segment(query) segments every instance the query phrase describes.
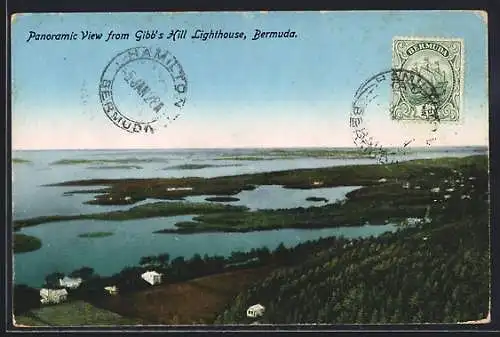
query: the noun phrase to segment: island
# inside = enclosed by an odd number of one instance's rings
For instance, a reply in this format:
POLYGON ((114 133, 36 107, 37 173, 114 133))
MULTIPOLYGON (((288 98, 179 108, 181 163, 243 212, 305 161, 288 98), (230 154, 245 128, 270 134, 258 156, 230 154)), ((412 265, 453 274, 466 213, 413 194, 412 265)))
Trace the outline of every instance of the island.
POLYGON ((23 253, 35 251, 41 248, 42 244, 41 240, 36 237, 24 234, 19 233, 15 233, 14 235, 14 239, 13 246, 14 253, 23 253))
MULTIPOLYGON (((349 149, 320 149, 275 149, 257 150, 236 155, 232 153, 223 154, 215 160, 230 160, 253 161, 285 159, 308 158, 339 159, 375 158, 374 154, 363 151, 359 151, 357 148, 349 149)), ((398 155, 410 153, 410 150, 394 149, 389 149, 387 155, 398 155)))
POLYGON ((137 165, 110 165, 108 166, 93 166, 87 167, 90 169, 142 169, 142 167, 137 165))
POLYGON ((208 168, 229 167, 241 166, 238 164, 219 165, 207 164, 183 164, 179 165, 171 166, 163 168, 163 170, 169 170, 173 169, 182 170, 192 170, 208 168))
POLYGON ((240 200, 239 198, 227 196, 216 196, 214 197, 209 197, 205 198, 206 201, 215 202, 235 202, 240 200))
POLYGON ((151 158, 128 158, 106 159, 61 159, 51 163, 51 165, 70 165, 93 164, 106 164, 110 163, 119 164, 129 164, 150 163, 159 162, 163 163, 169 161, 165 159, 160 157, 155 157, 151 158))
POLYGON ((90 232, 79 234, 78 237, 83 238, 96 238, 112 236, 115 233, 111 232, 104 232, 98 231, 100 232, 90 232))
POLYGON ((29 160, 28 160, 20 158, 13 158, 12 161, 12 163, 19 164, 28 164, 33 163, 29 160))
POLYGON ((313 197, 308 197, 307 196, 306 201, 319 202, 328 202, 328 199, 323 197, 317 197, 311 196, 313 197))

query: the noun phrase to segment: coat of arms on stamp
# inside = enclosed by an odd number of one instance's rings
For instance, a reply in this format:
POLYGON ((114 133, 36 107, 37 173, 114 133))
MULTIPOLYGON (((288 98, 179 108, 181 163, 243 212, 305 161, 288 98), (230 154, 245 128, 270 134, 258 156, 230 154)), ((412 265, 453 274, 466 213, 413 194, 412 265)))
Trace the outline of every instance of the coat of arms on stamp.
POLYGON ((450 38, 430 38, 394 37, 392 47, 392 63, 393 69, 400 69, 415 74, 415 79, 426 82, 424 86, 430 89, 425 92, 414 89, 423 86, 403 85, 409 81, 399 81, 398 86, 393 83, 391 117, 394 120, 423 121, 454 122, 459 121, 462 111, 464 67, 464 53, 463 40, 450 38))

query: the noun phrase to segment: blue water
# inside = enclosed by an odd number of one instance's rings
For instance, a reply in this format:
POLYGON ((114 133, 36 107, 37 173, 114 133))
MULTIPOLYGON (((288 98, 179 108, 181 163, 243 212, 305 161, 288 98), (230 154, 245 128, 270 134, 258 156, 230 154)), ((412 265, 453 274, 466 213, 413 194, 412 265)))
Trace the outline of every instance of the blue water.
MULTIPOLYGON (((255 190, 249 191, 244 191, 232 196, 241 200, 230 202, 219 202, 222 204, 247 206, 250 210, 275 209, 287 209, 301 207, 322 206, 340 201, 346 198, 346 194, 363 186, 345 186, 330 188, 300 189, 287 189, 277 185, 258 186, 255 190), (319 197, 326 198, 327 202, 321 201, 307 201, 307 197, 319 197)), ((187 201, 196 202, 208 202, 204 199, 208 197, 216 197, 213 195, 204 195, 200 196, 191 196, 186 198, 187 201)))
MULTIPOLYGON (((69 272, 84 265, 90 266, 103 276, 119 271, 124 267, 137 264, 141 256, 168 252, 172 257, 181 256, 189 257, 197 253, 226 255, 237 250, 245 251, 264 246, 274 249, 281 241, 287 246, 322 237, 341 235, 348 237, 357 237, 377 235, 395 228, 391 225, 304 230, 289 229, 247 233, 202 233, 185 235, 165 234, 153 234, 154 230, 170 228, 178 221, 190 220, 192 216, 173 217, 122 221, 83 220, 48 223, 24 229, 20 232, 36 236, 42 240, 43 246, 37 251, 15 255, 15 282, 40 287, 45 276, 53 271, 69 272), (112 231, 115 235, 101 238, 79 238, 78 234, 92 231, 112 231)), ((116 150, 14 151, 11 157, 32 160, 27 164, 13 164, 13 182, 12 186, 13 208, 13 220, 48 215, 65 215, 109 211, 129 208, 131 205, 117 206, 86 205, 82 203, 93 198, 92 194, 63 195, 64 193, 82 187, 48 187, 43 185, 72 180, 106 178, 116 179, 123 178, 185 177, 189 176, 210 177, 291 169, 351 165, 363 165, 377 163, 375 159, 322 159, 306 158, 253 161, 239 161, 213 160, 220 156, 244 154, 252 150, 227 150, 116 150), (114 163, 102 164, 50 165, 55 161, 63 159, 115 159, 132 158, 149 161, 129 164, 114 163), (239 165, 189 170, 172 169, 168 167, 183 164, 239 165), (106 165, 140 165, 142 169, 94 169, 89 167, 106 165)), ((331 203, 342 200, 347 192, 359 187, 322 188, 310 190, 283 189, 279 186, 261 186, 253 191, 243 191, 236 195, 241 200, 230 204, 247 206, 252 209, 320 206, 326 203, 305 201, 308 196, 325 197, 331 203)), ((458 148, 439 151, 423 151, 397 160, 451 156, 457 157, 474 154, 473 148, 458 148)), ((189 197, 189 199, 205 202, 205 196, 189 197)), ((100 186, 93 186, 88 189, 96 189, 100 186)), ((140 203, 147 203, 153 200, 146 200, 140 203)))

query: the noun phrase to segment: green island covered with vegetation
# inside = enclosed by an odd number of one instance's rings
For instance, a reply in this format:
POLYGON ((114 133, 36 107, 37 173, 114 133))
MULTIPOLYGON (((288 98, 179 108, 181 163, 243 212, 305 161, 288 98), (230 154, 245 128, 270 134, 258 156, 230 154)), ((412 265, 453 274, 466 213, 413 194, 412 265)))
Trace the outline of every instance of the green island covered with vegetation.
POLYGON ((237 164, 220 165, 206 164, 182 164, 180 165, 170 166, 163 169, 166 170, 174 169, 183 170, 191 170, 209 168, 226 167, 230 167, 241 166, 237 164))
POLYGON ((164 158, 131 158, 107 159, 62 159, 51 163, 51 165, 69 165, 92 164, 109 164, 107 163, 116 164, 133 164, 148 163, 152 163, 156 162, 163 163, 169 161, 164 158))
POLYGON ((142 167, 137 165, 109 165, 105 166, 91 166, 87 168, 92 169, 105 169, 103 170, 110 169, 142 169, 142 167))
POLYGON ((321 202, 328 202, 328 199, 323 197, 317 197, 311 196, 313 197, 308 197, 307 196, 306 201, 321 202))
POLYGON ((90 232, 79 234, 78 237, 85 238, 96 238, 112 236, 115 233, 111 232, 107 232, 100 231, 96 232, 90 232))
POLYGON ((28 235, 19 233, 14 233, 13 248, 14 253, 23 253, 28 252, 35 251, 41 248, 42 244, 41 240, 33 236, 28 235))
POLYGON ((28 164, 32 163, 32 161, 20 158, 13 158, 12 161, 12 163, 19 164, 28 164))
POLYGON ((215 196, 213 197, 209 197, 205 198, 206 201, 215 202, 235 202, 240 200, 239 198, 226 196, 215 196))
MULTIPOLYGON (((223 154, 215 160, 233 160, 250 161, 271 160, 284 159, 307 158, 341 159, 375 158, 375 155, 363 151, 359 151, 359 149, 346 150, 334 149, 279 149, 269 150, 256 150, 250 153, 246 153, 239 155, 229 154, 223 154)), ((410 152, 407 150, 405 151, 399 150, 388 151, 387 155, 406 154, 410 152)))

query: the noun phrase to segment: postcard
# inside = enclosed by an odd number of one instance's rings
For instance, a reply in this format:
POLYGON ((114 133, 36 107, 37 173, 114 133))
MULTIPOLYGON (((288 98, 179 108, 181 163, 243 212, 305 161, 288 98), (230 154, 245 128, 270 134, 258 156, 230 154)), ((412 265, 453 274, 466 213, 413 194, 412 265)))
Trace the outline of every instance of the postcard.
POLYGON ((439 11, 393 11, 57 13, 19 13, 11 17, 11 67, 13 319, 16 327, 201 326, 330 324, 359 324, 482 323, 490 321, 490 237, 487 13, 479 11, 439 11))

